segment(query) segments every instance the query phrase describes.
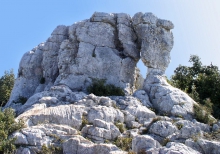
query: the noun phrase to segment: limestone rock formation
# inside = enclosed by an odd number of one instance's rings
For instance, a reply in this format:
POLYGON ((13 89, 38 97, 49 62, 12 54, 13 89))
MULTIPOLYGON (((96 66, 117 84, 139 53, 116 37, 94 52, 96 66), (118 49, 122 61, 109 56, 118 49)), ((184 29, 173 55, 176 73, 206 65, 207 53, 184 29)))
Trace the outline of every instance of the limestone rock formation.
POLYGON ((15 154, 32 154, 41 153, 42 146, 61 148, 61 153, 68 154, 123 154, 134 152, 138 154, 145 153, 161 154, 170 153, 180 154, 184 153, 195 154, 202 153, 207 154, 211 153, 215 154, 219 153, 220 144, 219 140, 214 141, 208 137, 219 133, 220 127, 220 121, 212 126, 197 121, 194 116, 193 105, 197 103, 185 93, 167 83, 164 73, 170 61, 170 52, 173 46, 173 36, 171 31, 174 27, 172 22, 160 19, 151 13, 137 13, 131 18, 128 14, 116 13, 111 14, 95 12, 90 19, 81 21, 69 26, 58 26, 47 40, 25 54, 22 58, 19 67, 19 72, 9 101, 6 106, 14 109, 17 115, 16 120, 24 119, 26 127, 16 132, 11 136, 17 138, 15 142, 18 148, 15 154), (93 79, 105 79, 107 83, 117 86, 123 89, 126 94, 125 96, 98 96, 87 93, 87 87, 92 84, 93 79), (141 76, 135 64, 141 58, 148 70, 145 81, 141 76))

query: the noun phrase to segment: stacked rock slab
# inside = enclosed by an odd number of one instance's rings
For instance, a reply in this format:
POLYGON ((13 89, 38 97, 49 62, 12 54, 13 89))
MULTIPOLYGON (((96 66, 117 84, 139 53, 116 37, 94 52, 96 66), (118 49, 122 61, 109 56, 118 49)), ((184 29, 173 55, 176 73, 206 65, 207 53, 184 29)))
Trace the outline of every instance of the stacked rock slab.
POLYGON ((174 25, 170 21, 159 19, 151 13, 136 13, 132 19, 134 27, 138 37, 138 44, 140 48, 141 54, 141 59, 145 65, 148 69, 147 75, 144 83, 143 88, 149 96, 151 102, 154 107, 162 114, 170 115, 175 116, 181 116, 187 119, 191 119, 193 112, 193 105, 195 102, 186 94, 180 90, 171 86, 166 82, 166 78, 164 74, 167 67, 170 62, 170 52, 173 46, 173 35, 170 30, 174 28, 174 25))
POLYGON ((100 13, 96 12, 90 19, 75 23, 70 26, 58 26, 52 33, 45 43, 39 45, 30 51, 24 54, 19 66, 19 72, 11 96, 10 100, 7 106, 11 106, 14 102, 18 102, 20 97, 28 98, 34 94, 42 91, 49 90, 52 85, 66 85, 74 91, 86 91, 86 87, 92 83, 92 79, 106 79, 107 84, 112 84, 122 88, 125 90, 126 94, 132 94, 135 89, 138 82, 139 74, 135 73, 136 64, 140 58, 140 51, 137 47, 137 37, 133 27, 132 20, 130 16, 124 13, 114 14, 100 13))

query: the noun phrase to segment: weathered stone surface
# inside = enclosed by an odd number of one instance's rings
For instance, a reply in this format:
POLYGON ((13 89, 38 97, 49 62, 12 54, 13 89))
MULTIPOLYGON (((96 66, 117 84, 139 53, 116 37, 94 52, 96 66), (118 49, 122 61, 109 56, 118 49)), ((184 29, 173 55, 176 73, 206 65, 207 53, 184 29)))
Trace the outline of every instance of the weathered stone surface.
POLYGON ((186 141, 185 144, 190 147, 202 153, 207 154, 219 154, 220 152, 220 142, 215 141, 211 141, 204 139, 198 139, 195 143, 194 141, 189 139, 189 140, 186 141))
MULTIPOLYGON (((48 145, 52 144, 56 142, 60 139, 61 141, 61 139, 65 140, 68 136, 76 135, 78 134, 77 130, 74 129, 68 126, 64 125, 45 124, 42 125, 34 126, 26 128, 23 129, 19 132, 14 133, 13 136, 17 138, 15 142, 16 145, 36 146, 42 146, 43 144, 48 145)), ((23 148, 22 152, 24 150, 23 148)))
POLYGON ((165 77, 162 75, 157 75, 158 71, 153 70, 149 70, 147 77, 145 80, 144 87, 145 90, 149 95, 150 100, 155 108, 160 112, 163 114, 166 114, 175 116, 179 117, 180 116, 185 118, 186 119, 191 119, 192 121, 193 109, 193 104, 197 103, 185 93, 178 89, 173 87, 167 83, 165 77))
POLYGON ((79 129, 81 125, 82 121, 82 116, 84 111, 84 107, 83 106, 67 105, 59 105, 61 106, 45 108, 39 108, 41 109, 35 108, 31 109, 26 112, 25 112, 18 117, 18 119, 23 119, 28 122, 26 122, 28 126, 32 126, 36 125, 40 123, 50 123, 57 124, 68 125, 77 129, 79 129))
POLYGON ((151 137, 147 135, 137 135, 139 136, 135 136, 132 141, 132 150, 137 153, 141 153, 139 152, 143 151, 153 148, 159 148, 161 147, 160 143, 155 140, 151 137))
POLYGON ((189 147, 181 143, 178 143, 170 142, 165 146, 167 147, 161 148, 159 153, 163 154, 164 152, 164 154, 167 153, 184 154, 200 154, 200 152, 196 151, 189 147))
POLYGON ((67 141, 63 143, 63 153, 72 154, 95 154, 93 153, 108 154, 124 154, 126 153, 122 151, 114 145, 110 144, 95 144, 79 136, 75 136, 77 137, 71 138, 67 141))
POLYGON ((118 121, 120 122, 124 122, 124 117, 123 113, 119 110, 112 107, 99 106, 95 107, 97 106, 93 107, 88 111, 88 113, 87 117, 88 121, 92 123, 94 120, 95 119, 101 119, 107 122, 111 122, 113 123, 118 121))
POLYGON ((178 130, 176 126, 172 125, 172 123, 167 121, 158 121, 154 123, 153 123, 152 127, 151 125, 149 132, 150 130, 150 134, 151 133, 161 136, 159 137, 164 137, 164 138, 169 136, 170 135, 174 134, 178 130))
POLYGON ((88 125, 84 127, 83 126, 82 132, 81 130, 83 136, 86 137, 90 138, 92 140, 97 143, 104 143, 105 140, 109 140, 112 141, 114 140, 121 134, 118 128, 112 123, 108 123, 102 120, 96 119, 95 119, 93 123, 93 127, 92 125, 88 125))
POLYGON ((129 113, 137 118, 138 122, 144 124, 145 121, 151 120, 156 117, 155 113, 146 107, 144 106, 139 105, 137 106, 128 106, 125 110, 129 112, 129 113))
POLYGON ((210 130, 210 126, 206 124, 204 124, 197 122, 194 123, 190 121, 185 120, 181 120, 175 123, 175 124, 179 129, 178 135, 177 133, 178 138, 185 139, 187 139, 194 136, 198 136, 198 135, 202 136, 203 132, 209 132, 210 130))
POLYGON ((136 41, 137 37, 133 27, 131 17, 127 14, 122 13, 114 14, 95 12, 90 19, 75 23, 70 26, 66 26, 62 25, 57 27, 46 41, 25 54, 24 55, 20 63, 18 77, 15 83, 10 100, 7 105, 8 107, 18 100, 20 96, 28 98, 34 94, 45 90, 49 90, 51 86, 64 84, 68 86, 72 90, 77 91, 81 90, 86 91, 86 87, 92 83, 92 78, 106 79, 107 83, 116 85, 124 89, 127 94, 131 94, 136 88, 136 82, 140 82, 137 79, 138 74, 135 70, 136 64, 140 57, 140 51, 137 47, 136 41))
POLYGON ((142 90, 139 90, 135 91, 136 92, 132 95, 135 97, 139 99, 144 106, 151 108, 153 107, 150 101, 147 93, 145 92, 147 91, 142 90))
POLYGON ((173 46, 173 36, 171 31, 169 30, 174 27, 172 23, 170 21, 162 20, 158 19, 156 16, 151 13, 144 13, 146 14, 140 13, 136 13, 132 19, 135 30, 138 36, 138 39, 139 45, 141 49, 141 58, 144 64, 149 68, 154 68, 159 69, 163 71, 167 68, 169 63, 170 63, 170 52, 173 46))

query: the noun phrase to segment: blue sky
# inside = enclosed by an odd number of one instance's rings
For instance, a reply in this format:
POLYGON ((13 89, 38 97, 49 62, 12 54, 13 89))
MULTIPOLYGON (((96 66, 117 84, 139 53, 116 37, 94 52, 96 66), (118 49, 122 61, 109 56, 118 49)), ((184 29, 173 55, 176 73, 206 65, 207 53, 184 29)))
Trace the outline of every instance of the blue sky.
MULTIPOLYGON (((70 25, 81 20, 90 18, 94 11, 113 13, 120 13, 122 12, 130 14, 132 16, 137 12, 151 12, 160 18, 170 20, 174 23, 175 27, 173 31, 174 37, 174 46, 171 52, 171 62, 165 74, 169 77, 173 74, 174 69, 180 64, 185 65, 190 65, 188 61, 191 54, 197 54, 202 60, 203 64, 208 65, 211 63, 220 67, 220 0, 61 0, 21 0, 17 1, 13 0, 0 0, 0 76, 2 76, 6 70, 14 69, 14 72, 17 73, 19 62, 23 54, 36 46, 40 43, 45 41, 50 35, 57 25, 70 25)), ((146 68, 140 62, 138 65, 144 77, 146 73, 146 68)))

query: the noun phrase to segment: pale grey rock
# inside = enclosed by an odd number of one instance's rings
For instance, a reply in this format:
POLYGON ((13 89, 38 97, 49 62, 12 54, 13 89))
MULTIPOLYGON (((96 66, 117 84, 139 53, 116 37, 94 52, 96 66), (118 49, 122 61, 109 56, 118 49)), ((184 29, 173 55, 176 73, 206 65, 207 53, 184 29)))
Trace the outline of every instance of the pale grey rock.
POLYGON ((119 130, 114 124, 105 122, 105 121, 97 119, 95 119, 93 123, 93 127, 92 125, 85 125, 87 126, 83 127, 82 132, 81 130, 83 136, 86 137, 90 138, 92 140, 96 143, 104 143, 105 140, 109 140, 111 141, 116 139, 121 134, 119 130))
POLYGON ((96 153, 105 154, 124 154, 126 153, 122 151, 114 145, 110 144, 95 144, 87 140, 80 136, 76 136, 72 138, 63 143, 63 153, 68 154, 82 154, 80 153, 85 154, 92 154, 96 153))
POLYGON ((133 138, 138 135, 141 135, 139 133, 139 129, 129 129, 131 130, 127 130, 128 136, 132 138, 133 138))
POLYGON ((30 51, 26 52, 23 56, 20 62, 19 67, 17 79, 16 78, 15 83, 12 91, 11 94, 9 102, 6 105, 6 107, 8 107, 16 103, 21 103, 23 102, 19 102, 19 97, 24 97, 28 98, 34 94, 36 89, 40 83, 40 80, 43 75, 43 70, 41 66, 43 51, 44 44, 42 43, 30 51))
POLYGON ((176 126, 172 125, 172 123, 167 121, 158 121, 154 123, 153 123, 150 128, 149 132, 160 136, 161 137, 168 137, 170 135, 174 134, 178 130, 176 126))
POLYGON ((100 12, 95 12, 90 19, 91 22, 101 22, 108 23, 114 26, 116 25, 116 19, 115 14, 100 12))
POLYGON ((108 154, 126 154, 126 152, 122 151, 116 146, 112 144, 96 144, 94 147, 94 153, 106 154, 110 153, 108 154))
POLYGON ((175 28, 174 27, 173 23, 171 21, 159 19, 157 21, 157 26, 160 26, 168 30, 175 28))
POLYGON ((211 141, 203 139, 198 139, 195 143, 195 141, 189 139, 188 141, 187 139, 185 144, 190 147, 196 150, 202 152, 200 153, 209 154, 219 154, 220 152, 220 142, 216 141, 211 141))
POLYGON ((22 145, 26 147, 24 149, 22 146, 18 149, 16 150, 16 154, 30 153, 31 154, 38 153, 42 152, 40 151, 42 146, 43 145, 44 145, 48 146, 53 145, 62 147, 61 143, 61 139, 65 144, 66 140, 67 140, 72 137, 77 136, 78 132, 77 130, 65 125, 44 124, 39 125, 30 127, 26 128, 24 128, 19 132, 13 134, 13 137, 16 137, 15 145, 22 145))
POLYGON ((213 154, 219 154, 220 152, 220 142, 215 141, 211 141, 203 139, 199 139, 197 142, 203 150, 205 154, 207 154, 211 152, 213 154))
POLYGON ((131 23, 131 17, 129 15, 120 13, 122 14, 120 14, 117 15, 117 22, 118 38, 122 46, 123 50, 123 54, 127 56, 131 57, 137 61, 140 59, 140 52, 138 48, 136 43, 137 37, 133 29, 133 27, 130 23, 129 25, 129 20, 131 23), (124 19, 127 20, 126 25, 124 19))
POLYGON ((177 134, 178 138, 184 139, 187 139, 191 137, 199 135, 202 136, 203 132, 202 133, 202 128, 195 124, 189 121, 185 120, 181 120, 175 123, 176 126, 179 126, 179 128, 182 128, 179 131, 178 136, 177 134))
POLYGON ((45 91, 38 93, 37 93, 30 97, 24 105, 20 106, 13 106, 14 110, 15 108, 17 112, 17 114, 20 114, 37 106, 39 107, 43 105, 44 103, 46 107, 48 107, 60 105, 74 103, 80 100, 86 96, 86 94, 82 92, 72 92, 67 86, 61 85, 59 86, 55 86, 51 87, 49 91, 45 91), (41 103, 42 105, 40 105, 41 103))
POLYGON ((153 107, 150 101, 147 93, 145 92, 147 91, 142 90, 139 90, 135 91, 136 92, 132 95, 135 97, 139 99, 143 105, 149 108, 152 108, 153 107))
POLYGON ((57 104, 58 100, 56 97, 41 97, 43 98, 39 99, 39 103, 52 104, 57 104))
POLYGON ((212 130, 213 131, 219 131, 220 129, 220 121, 218 121, 213 125, 212 130))
POLYGON ((154 107, 155 108, 162 114, 166 114, 171 115, 178 117, 183 117, 183 118, 192 120, 193 116, 193 105, 197 103, 185 93, 178 89, 173 87, 167 83, 165 77, 162 75, 157 75, 158 71, 154 72, 154 70, 150 70, 150 71, 145 80, 144 87, 145 90, 149 95, 150 100, 154 107))
POLYGON ((43 76, 45 79, 45 84, 49 86, 44 87, 46 88, 44 89, 49 89, 56 79, 59 74, 58 63, 58 58, 57 58, 60 46, 62 42, 63 41, 68 38, 68 27, 63 25, 59 25, 61 26, 57 26, 57 28, 52 32, 51 37, 48 38, 43 49, 43 57, 41 65, 42 65, 43 71, 43 76))
POLYGON ((124 120, 124 116, 123 113, 119 110, 112 107, 100 106, 95 106, 91 108, 88 112, 87 118, 90 123, 93 123, 94 119, 98 119, 103 120, 107 122, 113 122, 111 123, 118 122, 122 122, 123 124, 124 120))
POLYGON ((181 143, 170 142, 165 146, 167 147, 161 148, 159 153, 163 154, 168 153, 183 154, 201 154, 201 153, 195 150, 194 150, 191 148, 181 143))
POLYGON ((138 135, 134 137, 132 141, 132 150, 137 153, 141 152, 142 150, 146 151, 145 150, 153 148, 160 148, 161 146, 159 142, 155 140, 150 136, 146 135, 138 135))
POLYGON ((84 112, 84 109, 85 107, 77 105, 61 105, 56 107, 40 108, 42 109, 34 108, 29 110, 18 116, 18 119, 25 119, 23 120, 27 121, 27 125, 30 126, 36 125, 40 123, 50 123, 57 124, 68 125, 77 129, 79 129, 82 123, 82 116, 84 112))
POLYGON ((159 154, 159 149, 157 148, 149 148, 151 149, 147 149, 145 152, 145 153, 150 154, 159 154))
POLYGON ((15 153, 18 154, 32 154, 30 149, 28 148, 19 147, 16 151, 15 153))
POLYGON ((204 154, 205 153, 198 143, 197 142, 193 142, 195 141, 191 139, 187 139, 185 142, 185 145, 192 148, 193 149, 199 152, 204 154))
POLYGON ((141 58, 143 62, 148 68, 152 68, 159 69, 164 72, 168 66, 170 62, 170 52, 173 46, 173 37, 172 33, 169 28, 173 28, 172 22, 164 20, 159 20, 156 16, 151 13, 144 13, 146 14, 140 13, 136 13, 138 14, 135 14, 132 20, 133 20, 133 24, 136 32, 138 36, 138 42, 141 49, 141 58))
POLYGON ((20 132, 15 132, 12 137, 16 137, 16 139, 14 143, 17 144, 27 145, 28 143, 26 136, 20 132))
POLYGON ((132 94, 135 90, 140 79, 135 71, 136 64, 140 57, 140 51, 137 47, 136 41, 137 37, 133 27, 131 17, 128 15, 123 13, 117 14, 112 14, 97 12, 96 11, 90 19, 75 23, 70 26, 61 25, 56 28, 46 42, 39 45, 35 48, 25 54, 24 55, 20 63, 18 77, 13 88, 11 97, 6 107, 13 106, 15 107, 18 102, 20 96, 28 98, 32 96, 33 94, 48 90, 55 85, 65 85, 74 91, 86 91, 86 89, 92 82, 91 78, 105 79, 108 84, 116 85, 125 90, 126 94, 132 94))
POLYGON ((124 110, 127 108, 125 107, 134 106, 132 107, 138 106, 143 104, 136 98, 131 96, 124 96, 126 97, 118 96, 111 96, 110 98, 115 101, 116 101, 116 104, 119 109, 120 107, 120 110, 124 110))
POLYGON ((144 122, 154 118, 156 117, 155 113, 146 107, 144 106, 139 105, 137 106, 128 106, 125 110, 129 112, 129 113, 137 118, 138 122, 144 124, 144 122))
POLYGON ((63 143, 63 153, 68 154, 77 154, 79 153, 78 150, 80 151, 84 151, 86 150, 85 154, 92 154, 93 150, 93 148, 92 148, 94 144, 95 143, 90 142, 92 141, 87 140, 81 136, 77 135, 78 136, 74 136, 66 141, 66 142, 63 143), (83 146, 80 146, 81 145, 83 146))
POLYGON ((214 124, 212 128, 213 131, 216 131, 220 130, 220 127, 216 124, 214 124))

